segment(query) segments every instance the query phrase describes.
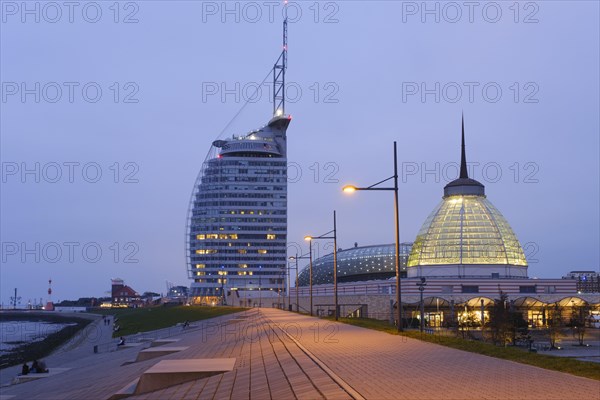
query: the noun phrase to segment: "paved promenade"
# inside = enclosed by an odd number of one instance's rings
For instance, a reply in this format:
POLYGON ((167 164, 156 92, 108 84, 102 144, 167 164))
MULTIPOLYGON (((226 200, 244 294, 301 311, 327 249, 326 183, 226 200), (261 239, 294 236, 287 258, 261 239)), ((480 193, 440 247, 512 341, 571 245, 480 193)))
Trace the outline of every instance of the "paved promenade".
POLYGON ((132 399, 321 399, 534 399, 600 399, 600 382, 452 349, 416 340, 272 309, 255 309, 244 313, 224 316, 200 323, 185 330, 180 328, 170 331, 170 338, 179 339, 176 345, 188 349, 154 359, 123 365, 126 361, 134 360, 143 345, 122 350, 93 354, 90 348, 85 355, 80 348, 75 359, 66 360, 63 355, 60 365, 51 363, 48 367, 72 368, 53 377, 1 388, 0 399, 54 399, 107 399, 161 360, 200 358, 237 358, 233 371, 181 384, 150 393, 128 397, 132 399))

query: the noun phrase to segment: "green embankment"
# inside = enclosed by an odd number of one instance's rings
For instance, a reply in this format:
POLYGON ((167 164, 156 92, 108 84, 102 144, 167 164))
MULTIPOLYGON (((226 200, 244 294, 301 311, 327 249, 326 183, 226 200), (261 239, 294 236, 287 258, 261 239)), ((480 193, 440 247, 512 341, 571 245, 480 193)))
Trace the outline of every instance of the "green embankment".
POLYGON ((112 309, 97 311, 93 312, 106 315, 114 315, 117 319, 116 324, 121 328, 112 335, 116 337, 170 327, 187 320, 190 322, 207 319, 236 312, 244 311, 244 308, 228 307, 192 306, 176 306, 174 307, 129 308, 125 309, 112 309))

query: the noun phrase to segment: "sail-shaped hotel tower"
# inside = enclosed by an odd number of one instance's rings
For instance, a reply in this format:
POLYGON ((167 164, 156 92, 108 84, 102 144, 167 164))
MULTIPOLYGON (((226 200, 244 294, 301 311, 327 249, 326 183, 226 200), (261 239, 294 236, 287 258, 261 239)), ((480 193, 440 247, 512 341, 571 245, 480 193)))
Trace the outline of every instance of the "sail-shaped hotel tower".
POLYGON ((273 68, 273 116, 266 125, 241 136, 234 136, 229 139, 214 141, 194 185, 188 212, 186 232, 186 252, 188 275, 192 280, 190 294, 192 302, 202 304, 244 304, 244 299, 257 299, 285 289, 287 241, 287 163, 286 132, 292 118, 285 114, 285 73, 287 65, 287 18, 284 22, 283 50, 273 68))

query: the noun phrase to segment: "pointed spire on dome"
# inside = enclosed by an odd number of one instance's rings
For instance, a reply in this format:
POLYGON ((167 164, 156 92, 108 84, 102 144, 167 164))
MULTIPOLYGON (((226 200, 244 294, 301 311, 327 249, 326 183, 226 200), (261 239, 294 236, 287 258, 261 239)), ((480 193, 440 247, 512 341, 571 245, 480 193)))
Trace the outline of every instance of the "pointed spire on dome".
POLYGON ((460 174, 459 178, 464 179, 468 179, 468 173, 466 160, 465 147, 464 125, 464 113, 462 116, 462 132, 461 153, 461 157, 460 174))
POLYGON ((461 153, 460 173, 458 178, 448 184, 444 188, 444 196, 459 195, 479 195, 484 196, 485 194, 484 185, 473 179, 469 178, 467 169, 465 145, 464 124, 464 113, 462 119, 461 153))

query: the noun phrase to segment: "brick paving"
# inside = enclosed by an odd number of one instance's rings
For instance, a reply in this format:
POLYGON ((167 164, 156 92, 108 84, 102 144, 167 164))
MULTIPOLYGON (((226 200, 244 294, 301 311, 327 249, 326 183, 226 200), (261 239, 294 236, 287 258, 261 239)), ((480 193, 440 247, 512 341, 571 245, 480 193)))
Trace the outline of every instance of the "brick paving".
POLYGON ((600 382, 448 348, 407 338, 273 309, 261 309, 225 316, 202 322, 195 330, 182 331, 172 337, 181 339, 176 346, 189 346, 187 350, 154 359, 122 366, 125 361, 134 359, 141 347, 102 354, 81 355, 54 367, 69 367, 73 369, 55 377, 3 388, 0 392, 2 396, 14 395, 14 400, 90 399, 106 399, 132 381, 157 362, 166 359, 213 358, 236 357, 236 363, 233 371, 193 381, 150 393, 130 397, 130 399, 182 400, 203 399, 350 399, 562 399, 571 398, 600 399, 600 382), (234 322, 241 315, 247 318, 234 322))

